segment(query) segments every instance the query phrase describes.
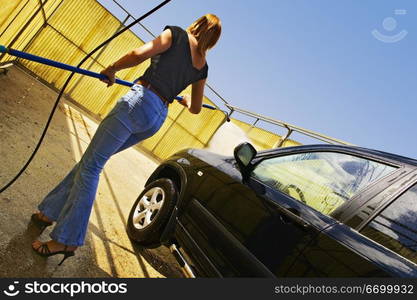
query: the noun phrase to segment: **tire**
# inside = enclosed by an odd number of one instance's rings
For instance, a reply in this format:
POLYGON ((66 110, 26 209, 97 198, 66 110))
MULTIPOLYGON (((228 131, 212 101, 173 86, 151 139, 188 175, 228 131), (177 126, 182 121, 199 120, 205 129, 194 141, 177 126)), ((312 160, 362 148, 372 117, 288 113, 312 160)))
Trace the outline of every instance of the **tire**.
POLYGON ((177 188, 172 180, 165 178, 154 181, 146 186, 133 205, 129 214, 127 225, 127 233, 130 239, 136 242, 143 247, 151 248, 159 246, 161 243, 160 239, 166 225, 176 203, 178 198, 178 192, 177 188))

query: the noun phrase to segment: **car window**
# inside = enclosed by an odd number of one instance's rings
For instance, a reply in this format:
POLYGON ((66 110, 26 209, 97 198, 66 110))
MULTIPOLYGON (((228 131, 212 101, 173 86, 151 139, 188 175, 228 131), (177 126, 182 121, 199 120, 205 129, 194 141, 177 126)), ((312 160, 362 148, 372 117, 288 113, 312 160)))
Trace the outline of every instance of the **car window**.
POLYGON ((313 152, 309 153, 295 154, 266 159, 260 162, 255 168, 253 172, 253 176, 266 184, 304 203, 325 214, 329 214, 342 204, 371 183, 395 170, 395 167, 389 166, 381 163, 358 157, 346 154, 331 152, 313 152))
POLYGON ((403 194, 385 209, 371 222, 361 231, 362 234, 381 244, 402 256, 410 260, 415 263, 417 262, 417 185, 415 185, 403 194))

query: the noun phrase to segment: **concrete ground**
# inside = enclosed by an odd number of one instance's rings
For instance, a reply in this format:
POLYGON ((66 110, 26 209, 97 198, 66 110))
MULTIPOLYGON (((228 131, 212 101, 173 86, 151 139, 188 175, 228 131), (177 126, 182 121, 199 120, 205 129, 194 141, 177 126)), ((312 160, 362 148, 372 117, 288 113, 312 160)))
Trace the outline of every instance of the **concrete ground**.
MULTIPOLYGON (((29 223, 30 215, 36 211, 37 205, 43 198, 70 170, 79 159, 86 148, 97 127, 97 122, 80 109, 67 101, 61 101, 43 144, 31 164, 18 180, 7 190, 0 195, 0 277, 180 277, 181 273, 165 247, 152 250, 144 250, 139 248, 130 241, 125 232, 126 220, 132 204, 142 189, 146 179, 158 164, 138 150, 130 148, 114 156, 107 164, 101 176, 98 190, 90 221, 85 245, 77 250, 75 257, 69 258, 61 267, 56 266, 63 255, 58 255, 46 259, 35 254, 30 245, 33 239, 37 238, 37 230, 29 223)), ((20 169, 29 157, 39 138, 57 95, 57 93, 17 67, 11 67, 7 75, 0 74, 0 187, 4 186, 20 169)), ((48 240, 51 229, 47 228, 41 236, 41 240, 48 240)))

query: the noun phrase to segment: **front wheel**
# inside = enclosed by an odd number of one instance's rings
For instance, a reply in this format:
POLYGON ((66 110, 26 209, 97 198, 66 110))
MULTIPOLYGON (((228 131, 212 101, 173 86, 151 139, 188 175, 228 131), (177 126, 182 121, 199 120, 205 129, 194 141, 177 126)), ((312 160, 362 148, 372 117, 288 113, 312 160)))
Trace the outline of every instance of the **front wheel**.
POLYGON ((129 215, 127 226, 127 233, 129 238, 139 243, 140 245, 148 247, 155 247, 160 245, 160 238, 176 203, 178 196, 178 192, 176 187, 172 180, 165 178, 154 181, 146 186, 133 205, 129 215))

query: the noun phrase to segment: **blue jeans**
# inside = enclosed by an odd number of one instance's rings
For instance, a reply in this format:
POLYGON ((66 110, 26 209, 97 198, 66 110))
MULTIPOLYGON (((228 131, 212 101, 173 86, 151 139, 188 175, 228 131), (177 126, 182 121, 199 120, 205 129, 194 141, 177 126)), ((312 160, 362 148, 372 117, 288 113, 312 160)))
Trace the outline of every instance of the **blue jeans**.
POLYGON ((156 94, 140 85, 135 84, 128 93, 121 98, 109 114, 103 119, 81 159, 67 175, 43 200, 37 208, 51 220, 56 221, 56 225, 50 235, 52 239, 66 245, 75 246, 83 246, 90 215, 95 197, 100 174, 105 164, 111 156, 155 134, 162 125, 167 115, 167 107, 156 94))

